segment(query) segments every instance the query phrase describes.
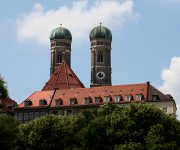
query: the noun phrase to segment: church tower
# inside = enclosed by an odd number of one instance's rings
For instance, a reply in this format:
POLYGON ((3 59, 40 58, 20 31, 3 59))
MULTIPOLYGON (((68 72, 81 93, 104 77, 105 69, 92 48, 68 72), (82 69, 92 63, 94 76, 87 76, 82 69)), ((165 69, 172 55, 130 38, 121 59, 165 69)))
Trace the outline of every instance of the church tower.
POLYGON ((90 34, 91 52, 91 87, 102 86, 110 86, 111 84, 111 48, 112 36, 111 32, 108 28, 101 25, 101 22, 100 25, 96 27, 91 30, 90 34))
POLYGON ((49 39, 50 37, 51 49, 51 63, 50 72, 50 76, 54 73, 58 65, 59 66, 63 61, 64 60, 70 68, 71 64, 71 48, 72 36, 69 30, 65 28, 60 25, 60 27, 55 28, 51 33, 49 39))

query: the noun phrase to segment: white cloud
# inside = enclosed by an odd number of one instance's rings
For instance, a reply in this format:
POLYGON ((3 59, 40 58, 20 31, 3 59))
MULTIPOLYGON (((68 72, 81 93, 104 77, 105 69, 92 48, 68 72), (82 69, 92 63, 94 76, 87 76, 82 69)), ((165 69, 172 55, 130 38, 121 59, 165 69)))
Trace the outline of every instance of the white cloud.
POLYGON ((49 43, 48 37, 52 29, 56 27, 61 23, 62 23, 64 27, 68 28, 71 32, 73 37, 73 40, 76 39, 76 41, 86 39, 88 39, 88 36, 91 29, 96 26, 97 26, 101 21, 103 25, 108 26, 112 30, 117 30, 123 26, 126 23, 130 21, 137 21, 138 15, 134 9, 134 4, 133 0, 127 0, 120 2, 113 0, 114 1, 106 0, 99 0, 95 1, 92 5, 86 0, 82 1, 74 1, 71 7, 61 6, 57 9, 53 9, 45 11, 40 3, 36 3, 32 12, 26 13, 17 19, 17 33, 18 39, 22 41, 32 39, 41 43, 49 43))
POLYGON ((176 102, 178 110, 177 111, 178 117, 180 120, 180 57, 173 57, 171 60, 171 62, 169 68, 163 69, 162 72, 161 76, 163 80, 163 84, 164 85, 160 86, 160 90, 164 92, 165 93, 170 93, 174 98, 176 102))

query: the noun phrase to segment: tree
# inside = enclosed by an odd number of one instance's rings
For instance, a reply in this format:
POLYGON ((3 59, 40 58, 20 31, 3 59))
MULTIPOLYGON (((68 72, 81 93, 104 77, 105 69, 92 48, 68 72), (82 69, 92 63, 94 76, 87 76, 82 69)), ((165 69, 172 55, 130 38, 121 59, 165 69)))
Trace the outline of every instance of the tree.
POLYGON ((22 150, 26 149, 30 150, 37 149, 37 150, 44 149, 50 150, 51 149, 63 149, 67 150, 71 149, 78 150, 82 149, 87 150, 105 149, 106 150, 125 150, 123 149, 132 150, 136 149, 143 150, 171 150, 180 149, 180 122, 173 116, 165 113, 159 109, 151 105, 139 103, 135 104, 130 104, 126 106, 119 107, 109 104, 104 105, 97 111, 84 111, 79 115, 63 117, 65 116, 45 116, 41 118, 36 119, 26 124, 20 125, 18 147, 17 145, 17 150, 22 150))
POLYGON ((14 117, 10 116, 0 116, 0 149, 3 150, 10 150, 14 148, 15 147, 16 139, 17 139, 18 127, 19 123, 16 121, 14 117))
POLYGON ((7 99, 8 97, 8 92, 7 88, 6 83, 2 77, 0 75, 0 99, 7 99))

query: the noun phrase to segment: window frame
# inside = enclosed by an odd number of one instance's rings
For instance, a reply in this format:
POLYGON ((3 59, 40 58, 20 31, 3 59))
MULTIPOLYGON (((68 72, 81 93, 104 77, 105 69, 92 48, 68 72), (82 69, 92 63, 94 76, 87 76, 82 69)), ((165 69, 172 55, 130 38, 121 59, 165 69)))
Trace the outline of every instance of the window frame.
POLYGON ((77 104, 77 99, 75 98, 70 98, 69 102, 71 106, 72 105, 73 105, 77 104))
POLYGON ((86 105, 90 104, 92 100, 91 97, 87 97, 83 99, 85 100, 85 103, 86 105))
POLYGON ((101 97, 99 96, 100 97, 95 97, 95 103, 98 104, 101 102, 101 97))
POLYGON ((132 95, 130 94, 125 96, 125 101, 131 101, 132 99, 132 95))
POLYGON ((60 99, 56 99, 55 102, 55 106, 57 107, 64 104, 63 103, 63 102, 61 98, 60 99))
POLYGON ((40 99, 39 102, 39 106, 45 106, 47 103, 46 99, 40 99))
POLYGON ((29 99, 28 99, 24 101, 24 106, 27 107, 28 107, 32 105, 32 101, 29 99))
POLYGON ((116 95, 115 94, 114 99, 115 102, 120 102, 122 98, 122 96, 120 95, 116 95), (117 97, 118 97, 118 101, 117 101, 117 97))
POLYGON ((104 96, 104 101, 105 103, 109 103, 111 100, 111 96, 104 96))
POLYGON ((143 94, 136 94, 135 98, 138 102, 139 101, 143 100, 143 94))

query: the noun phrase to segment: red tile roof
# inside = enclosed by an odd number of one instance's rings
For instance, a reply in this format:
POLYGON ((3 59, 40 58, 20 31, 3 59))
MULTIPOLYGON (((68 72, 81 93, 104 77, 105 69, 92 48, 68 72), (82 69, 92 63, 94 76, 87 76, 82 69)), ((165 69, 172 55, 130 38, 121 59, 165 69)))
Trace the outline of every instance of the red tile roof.
POLYGON ((53 107, 54 107, 57 99, 61 99, 63 102, 63 106, 71 105, 70 104, 70 99, 74 98, 77 100, 77 104, 74 105, 85 105, 85 98, 90 97, 92 100, 92 104, 95 103, 95 97, 100 97, 102 98, 102 102, 104 101, 104 97, 106 96, 110 96, 112 101, 114 101, 114 97, 117 95, 120 95, 121 97, 121 102, 122 102, 126 101, 124 100, 125 96, 130 95, 131 95, 133 99, 131 100, 135 101, 136 94, 142 94, 143 96, 143 100, 147 100, 148 92, 148 84, 146 83, 142 83, 144 84, 137 84, 125 85, 107 86, 98 87, 88 88, 69 89, 67 90, 57 90, 53 98, 50 106, 53 107))
POLYGON ((37 91, 35 92, 30 96, 23 102, 18 106, 18 108, 22 108, 25 107, 25 102, 26 100, 30 100, 32 103, 33 104, 28 107, 39 107, 39 100, 44 99, 46 100, 47 104, 44 106, 48 106, 50 103, 51 99, 53 96, 54 91, 37 91))
POLYGON ((84 86, 72 70, 66 63, 64 60, 59 66, 54 73, 50 78, 49 80, 43 88, 42 91, 52 90, 57 89, 62 90, 62 89, 79 88, 84 88, 84 86))
MULTIPOLYGON (((90 98, 92 102, 88 105, 95 104, 95 97, 100 97, 101 99, 100 105, 101 104, 105 103, 104 99, 106 96, 110 96, 111 100, 111 102, 115 102, 115 96, 120 96, 121 98, 119 103, 125 103, 130 102, 125 100, 125 96, 131 95, 131 100, 129 101, 133 102, 140 101, 136 99, 136 95, 141 94, 142 96, 142 101, 152 101, 152 95, 158 95, 159 97, 159 101, 169 100, 173 100, 166 95, 162 93, 147 82, 148 83, 134 84, 125 85, 105 86, 89 88, 79 88, 63 89, 59 90, 43 91, 38 91, 34 93, 29 97, 25 100, 31 100, 32 104, 32 105, 28 107, 40 107, 39 104, 39 100, 44 99, 48 102, 45 106, 56 107, 56 100, 62 100, 62 104, 58 107, 71 106, 78 106, 87 105, 85 102, 85 98, 90 98), (76 103, 72 105, 70 105, 70 99, 75 99, 76 103)), ((20 104, 18 108, 24 108, 25 106, 25 101, 21 104, 20 104)))

